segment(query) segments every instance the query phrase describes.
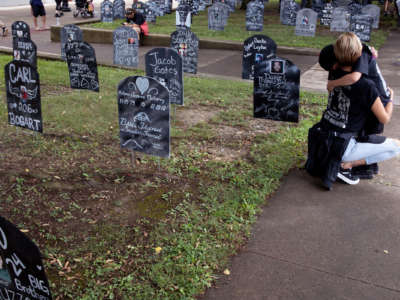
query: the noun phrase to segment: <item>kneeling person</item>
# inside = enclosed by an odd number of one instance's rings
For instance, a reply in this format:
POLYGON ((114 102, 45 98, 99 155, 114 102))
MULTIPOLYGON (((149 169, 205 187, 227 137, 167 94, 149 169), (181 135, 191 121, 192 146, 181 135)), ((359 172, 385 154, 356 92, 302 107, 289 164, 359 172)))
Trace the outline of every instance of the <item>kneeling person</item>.
MULTIPOLYGON (((360 180, 351 176, 351 168, 362 165, 376 163, 394 157, 400 153, 400 142, 380 136, 372 135, 358 137, 365 126, 371 111, 382 124, 387 124, 391 118, 393 107, 393 92, 390 88, 390 96, 385 107, 382 103, 375 85, 368 79, 361 77, 357 82, 351 85, 336 87, 329 94, 328 106, 323 115, 321 121, 312 127, 309 132, 309 150, 306 168, 311 174, 320 176, 323 180, 324 186, 330 189, 333 181, 339 178, 350 184, 356 184, 360 180)), ((352 33, 343 33, 337 40, 334 46, 334 51, 339 67, 335 76, 341 77, 352 72, 352 65, 361 57, 362 45, 358 37, 352 33)))

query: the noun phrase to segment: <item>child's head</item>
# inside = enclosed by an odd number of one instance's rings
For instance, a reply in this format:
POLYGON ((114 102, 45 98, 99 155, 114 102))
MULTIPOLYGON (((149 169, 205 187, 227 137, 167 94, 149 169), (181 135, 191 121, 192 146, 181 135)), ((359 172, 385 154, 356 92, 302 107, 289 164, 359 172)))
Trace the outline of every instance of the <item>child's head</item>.
POLYGON ((362 45, 360 40, 355 34, 350 32, 347 32, 340 35, 336 41, 334 45, 334 53, 336 57, 337 61, 339 65, 344 67, 351 66, 358 60, 362 53, 362 45))
POLYGON ((126 11, 126 17, 133 17, 136 12, 136 10, 132 8, 128 8, 126 11))

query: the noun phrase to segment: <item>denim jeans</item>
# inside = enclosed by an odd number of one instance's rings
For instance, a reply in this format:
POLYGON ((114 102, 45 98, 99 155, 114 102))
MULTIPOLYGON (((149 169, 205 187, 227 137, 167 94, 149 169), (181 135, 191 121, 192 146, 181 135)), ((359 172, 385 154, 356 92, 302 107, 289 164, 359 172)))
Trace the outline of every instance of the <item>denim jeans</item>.
POLYGON ((354 138, 351 138, 349 143, 342 158, 342 162, 349 162, 358 160, 365 159, 367 165, 387 160, 396 156, 400 154, 400 144, 396 140, 388 138, 381 144, 369 143, 361 143, 357 142, 354 138))

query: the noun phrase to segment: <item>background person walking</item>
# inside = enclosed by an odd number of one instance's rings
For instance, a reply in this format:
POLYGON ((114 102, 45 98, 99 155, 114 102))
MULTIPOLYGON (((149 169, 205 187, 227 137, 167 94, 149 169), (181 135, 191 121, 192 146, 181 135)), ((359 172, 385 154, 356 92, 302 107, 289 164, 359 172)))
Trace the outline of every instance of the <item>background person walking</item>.
POLYGON ((31 10, 33 17, 33 19, 35 30, 46 30, 50 28, 46 26, 46 13, 42 0, 30 0, 31 10), (38 23, 37 19, 39 15, 40 16, 42 20, 42 27, 40 28, 38 27, 38 23))

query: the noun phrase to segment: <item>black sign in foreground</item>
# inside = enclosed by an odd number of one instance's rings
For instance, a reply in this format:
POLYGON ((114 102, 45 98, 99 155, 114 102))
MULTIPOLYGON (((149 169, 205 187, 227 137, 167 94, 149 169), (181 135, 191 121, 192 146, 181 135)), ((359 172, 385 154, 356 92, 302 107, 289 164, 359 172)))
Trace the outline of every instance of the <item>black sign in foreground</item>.
POLYGON ((121 147, 141 152, 152 155, 164 157, 169 157, 170 151, 170 108, 168 90, 155 79, 148 77, 132 76, 121 81, 118 87, 118 101, 120 140, 121 147))
POLYGON ((35 68, 27 62, 14 60, 5 66, 5 79, 7 96, 8 116, 8 120, 9 124, 21 127, 38 132, 42 132, 43 129, 42 124, 41 105, 40 88, 39 75, 35 68))
POLYGON ((71 88, 78 89, 85 89, 94 91, 99 92, 99 86, 97 65, 95 53, 94 48, 89 44, 85 42, 76 41, 66 43, 66 57, 69 71, 71 88))
POLYGON ((0 299, 14 300, 50 300, 52 299, 48 282, 41 259, 41 255, 39 250, 35 244, 24 234, 8 221, 0 216, 0 299))
POLYGON ((254 117, 281 121, 298 122, 299 108, 299 95, 300 71, 297 66, 288 60, 276 57, 269 60, 262 62, 255 67, 254 87, 254 117))

